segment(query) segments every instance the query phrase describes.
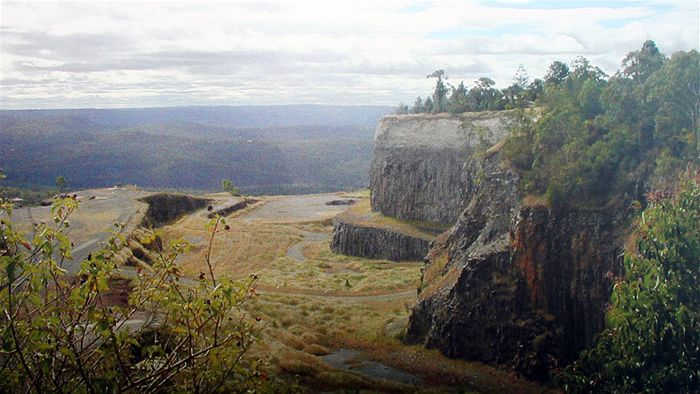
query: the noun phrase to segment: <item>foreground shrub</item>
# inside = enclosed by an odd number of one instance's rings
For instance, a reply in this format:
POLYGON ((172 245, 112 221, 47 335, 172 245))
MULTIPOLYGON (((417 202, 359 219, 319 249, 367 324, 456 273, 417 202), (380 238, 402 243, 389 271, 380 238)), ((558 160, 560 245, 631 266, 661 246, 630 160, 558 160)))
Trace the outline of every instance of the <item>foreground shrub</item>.
POLYGON ((685 181, 679 192, 670 198, 664 193, 654 193, 649 196, 650 206, 642 215, 639 226, 638 253, 626 253, 625 260, 626 277, 616 284, 612 296, 612 306, 609 312, 607 328, 600 334, 595 347, 582 353, 580 359, 565 371, 561 378, 565 388, 571 392, 621 393, 662 392, 697 392, 700 385, 700 290, 698 283, 700 268, 700 192, 699 177, 685 181))
POLYGON ((241 308, 253 293, 254 278, 238 282, 217 279, 210 264, 211 242, 224 225, 218 216, 209 223, 210 247, 203 265, 209 271, 194 282, 181 277, 175 259, 188 248, 186 242, 175 242, 167 250, 158 252, 150 269, 141 269, 130 285, 128 302, 116 302, 112 296, 113 284, 127 281, 114 279, 121 273, 113 258, 126 243, 118 226, 104 249, 91 255, 82 262, 77 276, 69 276, 62 267, 71 256, 71 243, 64 232, 69 225, 68 218, 78 205, 74 199, 61 199, 52 206, 53 224, 35 224, 31 239, 25 239, 12 222, 12 204, 0 200, 0 382, 2 392, 171 392, 241 392, 262 387, 257 361, 244 357, 255 340, 254 324, 241 308))

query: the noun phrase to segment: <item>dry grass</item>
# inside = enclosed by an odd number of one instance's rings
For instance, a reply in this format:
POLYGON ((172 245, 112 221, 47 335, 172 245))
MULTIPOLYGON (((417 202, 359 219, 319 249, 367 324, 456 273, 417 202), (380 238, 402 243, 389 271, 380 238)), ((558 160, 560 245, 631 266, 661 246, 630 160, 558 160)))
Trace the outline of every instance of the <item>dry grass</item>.
MULTIPOLYGON (((312 222, 297 224, 282 224, 252 221, 247 222, 233 218, 226 218, 231 230, 218 232, 213 245, 212 262, 217 275, 235 278, 245 277, 252 273, 259 274, 261 287, 267 289, 277 289, 288 292, 298 290, 319 294, 374 294, 416 288, 420 277, 420 265, 415 263, 396 263, 384 260, 372 260, 333 254, 329 248, 329 241, 310 242, 302 249, 307 261, 297 261, 287 256, 287 249, 304 239, 303 231, 331 234, 332 228, 327 222, 312 222)), ((205 229, 207 218, 191 214, 177 223, 163 228, 162 232, 165 243, 180 238, 190 241, 192 246, 188 254, 180 257, 179 262, 185 275, 195 277, 206 270, 203 264, 208 248, 208 234, 205 229)))
POLYGON ((419 282, 421 265, 417 263, 396 263, 385 260, 371 260, 334 254, 329 248, 328 241, 320 241, 307 244, 303 251, 307 261, 299 261, 286 257, 278 258, 265 268, 260 270, 261 285, 269 289, 290 290, 309 290, 311 294, 342 295, 360 295, 383 294, 398 290, 415 289, 419 282))
POLYGON ((448 226, 436 223, 429 222, 411 221, 401 220, 385 216, 377 212, 372 212, 369 200, 362 200, 338 216, 341 220, 361 226, 388 229, 421 239, 432 240, 435 238, 435 233, 439 233, 444 231, 450 227, 448 226))
MULTIPOLYGON (((239 278, 256 272, 260 277, 259 294, 246 307, 250 314, 260 319, 263 327, 261 342, 254 348, 254 354, 270 357, 272 365, 281 373, 299 376, 307 387, 318 391, 340 389, 362 389, 385 392, 407 392, 415 389, 396 383, 377 381, 349 373, 333 370, 318 357, 339 348, 359 349, 371 358, 422 377, 438 392, 448 383, 485 388, 489 391, 532 392, 527 382, 515 380, 508 374, 480 364, 449 360, 437 352, 403 345, 398 338, 405 329, 410 310, 416 299, 414 289, 419 285, 421 264, 362 259, 334 254, 329 249, 328 241, 307 242, 302 250, 306 261, 297 261, 286 256, 288 248, 303 240, 305 231, 330 234, 332 227, 328 220, 290 223, 247 221, 235 215, 226 219, 232 230, 217 234, 213 258, 217 274, 239 278), (400 294, 386 298, 386 294, 400 294)), ((199 274, 207 244, 206 219, 196 215, 191 215, 162 230, 164 241, 181 238, 193 241, 193 249, 179 260, 185 272, 193 276, 199 274)), ((426 274, 433 282, 446 276, 442 272, 446 263, 446 256, 427 269, 426 274)), ((365 200, 350 208, 368 210, 369 203, 365 200)))
POLYGON ((539 195, 527 194, 522 200, 523 206, 530 207, 540 207, 538 206, 546 207, 550 206, 547 199, 544 195, 539 195))
MULTIPOLYGON (((261 223, 247 223, 228 218, 227 222, 231 229, 227 231, 220 228, 214 240, 211 259, 216 274, 233 278, 240 278, 267 268, 275 261, 286 256, 287 249, 295 243, 303 240, 300 232, 290 226, 261 223)), ((179 262, 185 274, 194 277, 207 269, 204 265, 210 235, 205 229, 208 219, 197 215, 191 215, 175 224, 163 228, 162 232, 165 243, 178 239, 185 239, 192 244, 190 253, 180 257, 179 262)))

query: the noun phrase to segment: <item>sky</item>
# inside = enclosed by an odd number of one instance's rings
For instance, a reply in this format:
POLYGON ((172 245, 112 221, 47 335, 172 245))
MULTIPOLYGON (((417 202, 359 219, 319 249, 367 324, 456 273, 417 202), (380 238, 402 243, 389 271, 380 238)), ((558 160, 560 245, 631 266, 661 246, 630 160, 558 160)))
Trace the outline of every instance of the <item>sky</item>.
POLYGON ((61 2, 0 0, 0 109, 37 108, 136 107, 200 105, 319 104, 380 105, 412 104, 416 97, 428 95, 435 83, 425 76, 437 69, 445 69, 449 82, 455 85, 463 80, 468 87, 484 75, 496 80, 498 88, 510 85, 520 64, 526 69, 531 79, 542 76, 553 60, 568 62, 581 55, 613 75, 626 53, 639 49, 644 41, 651 38, 667 56, 678 50, 699 49, 700 0, 639 1, 471 0, 441 1, 375 0, 264 1, 117 1, 61 2))

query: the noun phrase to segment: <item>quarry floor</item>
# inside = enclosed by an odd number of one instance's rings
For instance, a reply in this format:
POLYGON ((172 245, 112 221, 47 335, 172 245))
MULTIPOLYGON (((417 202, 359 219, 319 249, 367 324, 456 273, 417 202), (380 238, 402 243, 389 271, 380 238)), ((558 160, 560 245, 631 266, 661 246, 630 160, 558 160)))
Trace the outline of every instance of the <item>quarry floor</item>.
MULTIPOLYGON (((269 196, 255 197, 258 202, 225 217, 230 229, 219 231, 214 239, 212 258, 216 275, 241 279, 255 273, 259 278, 256 295, 246 307, 250 314, 259 319, 260 341, 254 349, 254 355, 267 359, 271 368, 313 392, 337 392, 360 389, 364 392, 506 392, 531 393, 545 392, 543 388, 506 372, 478 363, 448 359, 435 350, 403 345, 400 338, 407 324, 410 310, 415 301, 423 263, 364 259, 334 254, 329 249, 333 217, 349 209, 348 205, 326 205, 330 200, 355 199, 359 208, 367 205, 368 192, 354 192, 293 196, 269 196)), ((135 200, 149 193, 140 190, 120 188, 79 191, 82 201, 80 209, 72 219, 71 236, 81 259, 104 240, 113 221, 139 223, 146 206, 135 200)), ((204 255, 208 246, 207 211, 202 209, 159 229, 165 245, 171 240, 186 239, 191 245, 189 252, 177 258, 185 275, 195 278, 204 270, 204 255)), ((14 212, 29 230, 32 220, 50 220, 48 208, 37 207, 14 212)), ((235 202, 230 196, 219 193, 205 196, 214 200, 214 207, 235 202)))
MULTIPOLYGON (((253 273, 259 277, 258 295, 248 306, 249 311, 261 320, 263 339, 255 350, 261 355, 269 355, 271 364, 277 367, 279 372, 295 377, 313 392, 362 388, 374 392, 542 392, 542 388, 505 372, 481 364, 449 359, 435 351, 416 346, 404 346, 399 339, 407 323, 410 309, 415 301, 422 263, 364 259, 334 254, 329 249, 333 217, 349 210, 364 210, 368 204, 367 191, 352 193, 335 193, 311 195, 256 197, 259 202, 224 218, 231 230, 219 232, 214 240, 212 259, 216 275, 242 279, 253 273), (325 203, 340 199, 353 199, 357 204, 330 206, 325 203)), ((183 238, 192 242, 192 250, 179 261, 186 274, 194 277, 204 271, 203 262, 207 241, 204 215, 191 214, 161 230, 165 241, 183 238)), ((390 220, 381 223, 390 227, 390 220)))
MULTIPOLYGON (((106 241, 115 229, 114 223, 122 223, 126 225, 124 231, 129 232, 139 225, 149 205, 137 199, 153 193, 132 187, 115 187, 111 188, 92 189, 79 191, 74 193, 80 203, 80 208, 72 214, 69 220, 71 226, 65 230, 73 243, 73 258, 64 262, 63 267, 70 273, 76 273, 80 268, 79 263, 87 257, 89 253, 97 249, 102 241, 106 241)), ((13 218, 19 225, 19 229, 31 235, 33 223, 52 223, 51 206, 29 206, 16 209, 13 213, 13 218)))

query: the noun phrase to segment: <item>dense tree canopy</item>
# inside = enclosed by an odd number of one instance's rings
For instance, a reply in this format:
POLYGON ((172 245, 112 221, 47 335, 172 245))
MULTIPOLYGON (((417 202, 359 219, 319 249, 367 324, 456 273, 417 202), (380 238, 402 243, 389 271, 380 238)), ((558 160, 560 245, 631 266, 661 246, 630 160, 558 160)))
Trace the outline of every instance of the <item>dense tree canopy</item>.
POLYGON ((654 174, 657 178, 667 176, 687 163, 698 159, 698 111, 700 107, 699 68, 700 56, 697 51, 679 52, 668 59, 658 52, 654 43, 648 40, 640 51, 630 53, 623 62, 623 69, 609 78, 598 68, 582 57, 574 61, 570 69, 562 63, 554 61, 545 77, 543 91, 537 100, 541 110, 536 121, 523 117, 520 125, 505 146, 506 155, 523 174, 525 192, 536 194, 546 193, 551 203, 559 201, 597 205, 606 201, 608 197, 626 193, 641 201, 644 188, 639 183, 640 174, 654 174))
POLYGON ((649 207, 641 217, 637 231, 637 252, 627 251, 625 258, 626 277, 618 281, 614 287, 606 330, 600 334, 595 347, 582 353, 580 360, 570 366, 562 376, 564 386, 568 391, 585 393, 694 392, 700 387, 700 289, 697 285, 700 273, 700 187, 700 173, 685 182, 677 195, 666 199, 662 192, 652 194, 649 207))
POLYGON ((643 185, 639 184, 640 174, 654 173, 658 178, 671 173, 690 160, 698 160, 700 151, 700 56, 697 51, 677 52, 669 58, 660 52, 655 43, 651 40, 644 42, 640 50, 631 52, 622 60, 620 71, 610 76, 581 56, 568 65, 560 61, 553 61, 542 79, 531 80, 523 66, 519 67, 510 86, 498 90, 493 79, 481 76, 470 89, 462 82, 447 91, 444 82, 445 71, 439 70, 427 76, 437 78, 435 92, 424 100, 418 96, 412 108, 401 107, 398 113, 431 113, 448 111, 452 113, 538 107, 536 120, 521 113, 519 125, 505 146, 506 156, 523 175, 525 193, 546 194, 550 201, 582 202, 595 205, 622 191, 642 201, 643 185))

